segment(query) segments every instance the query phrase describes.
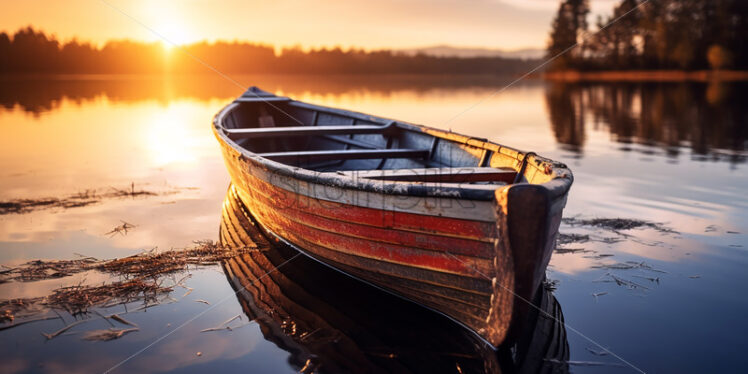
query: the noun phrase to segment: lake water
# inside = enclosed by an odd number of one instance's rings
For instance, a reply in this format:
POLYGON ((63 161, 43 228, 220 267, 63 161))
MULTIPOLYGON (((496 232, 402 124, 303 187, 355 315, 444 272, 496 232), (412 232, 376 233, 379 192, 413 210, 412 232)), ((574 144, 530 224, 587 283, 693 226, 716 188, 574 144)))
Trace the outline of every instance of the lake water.
MULTIPOLYGON (((346 76, 237 76, 238 85, 253 85, 301 100, 433 126, 488 139, 561 161, 570 166, 576 178, 563 216, 575 218, 562 224, 561 230, 569 239, 553 257, 546 276, 556 284, 551 299, 562 309, 566 332, 552 344, 568 348, 568 364, 539 359, 538 365, 526 365, 519 371, 628 372, 742 372, 748 363, 745 353, 748 305, 743 288, 748 282, 748 154, 748 83, 631 83, 567 84, 528 80, 496 93, 512 79, 489 77, 464 78, 403 76, 364 77, 346 76), (615 231, 577 223, 594 218, 630 218, 663 225, 615 231)), ((220 77, 55 77, 1 78, 0 87, 0 202, 96 193, 97 202, 80 207, 40 206, 25 212, 0 214, 0 263, 11 267, 32 259, 74 259, 81 255, 105 259, 190 246, 195 240, 218 240, 229 183, 217 143, 210 130, 211 116, 244 90, 220 77), (154 196, 118 196, 116 190, 150 190, 154 196), (112 231, 125 222, 134 226, 125 231, 112 231)), ((141 329, 109 342, 82 341, 84 331, 110 327, 101 317, 48 341, 40 332, 50 333, 65 326, 60 320, 46 320, 0 331, 2 372, 104 372, 114 367, 116 371, 184 372, 220 371, 285 372, 311 371, 317 359, 326 363, 318 369, 341 370, 360 364, 361 370, 471 372, 490 360, 482 350, 454 353, 472 344, 455 325, 438 316, 333 274, 302 257, 283 274, 297 281, 326 285, 304 297, 314 318, 288 310, 288 319, 316 321, 346 337, 342 340, 310 338, 309 346, 296 347, 284 339, 286 325, 268 317, 249 324, 253 295, 236 296, 225 274, 227 264, 194 268, 183 286, 170 295, 177 300, 127 315, 141 329), (237 315, 244 316, 233 330, 201 332, 237 315), (369 315, 361 306, 365 299, 386 306, 369 315), (331 352, 318 346, 331 342, 358 348, 331 352), (358 357, 344 365, 343 358, 358 357)), ((95 271, 61 278, 0 284, 0 300, 46 296, 61 285, 98 284, 110 278, 95 271)), ((292 301, 275 300, 281 307, 292 301)))

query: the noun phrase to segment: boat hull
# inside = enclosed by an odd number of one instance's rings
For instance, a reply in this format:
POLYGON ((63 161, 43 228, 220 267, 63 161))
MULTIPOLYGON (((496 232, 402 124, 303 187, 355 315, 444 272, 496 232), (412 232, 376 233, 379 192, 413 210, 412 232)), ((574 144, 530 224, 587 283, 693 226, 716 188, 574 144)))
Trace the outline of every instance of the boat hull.
POLYGON ((548 290, 540 289, 534 301, 538 311, 526 315, 520 337, 515 344, 503 346, 498 353, 483 340, 436 314, 428 312, 408 302, 395 298, 330 269, 284 245, 272 245, 258 229, 256 222, 239 198, 235 188, 231 188, 224 202, 220 231, 220 241, 223 246, 240 248, 255 247, 259 249, 223 261, 222 266, 247 316, 258 323, 265 338, 290 353, 287 361, 301 372, 358 372, 379 373, 441 372, 488 373, 512 372, 525 373, 567 373, 568 347, 560 307, 548 290))
POLYGON ((343 272, 446 315, 474 331, 494 346, 498 346, 511 334, 512 320, 526 311, 544 276, 560 221, 561 211, 554 212, 547 196, 540 189, 509 186, 497 191, 495 201, 464 201, 447 197, 395 196, 357 190, 344 190, 294 177, 293 173, 277 173, 266 168, 255 159, 245 157, 228 144, 223 144, 224 159, 237 195, 267 234, 274 239, 291 245, 308 255, 343 272), (512 199, 523 202, 521 211, 509 213, 508 208, 512 199), (523 252, 514 253, 513 248, 523 252))
POLYGON ((563 208, 573 178, 566 165, 482 139, 345 110, 310 104, 275 95, 253 87, 215 116, 213 131, 221 147, 235 192, 268 237, 287 243, 311 257, 352 276, 441 313, 468 327, 495 347, 513 335, 513 323, 526 314, 541 284, 554 247, 563 208))

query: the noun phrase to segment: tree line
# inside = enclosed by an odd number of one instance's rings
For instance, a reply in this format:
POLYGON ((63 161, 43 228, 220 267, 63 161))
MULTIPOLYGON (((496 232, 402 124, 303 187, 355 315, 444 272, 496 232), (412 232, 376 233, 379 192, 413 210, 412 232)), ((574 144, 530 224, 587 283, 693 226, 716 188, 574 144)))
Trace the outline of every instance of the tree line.
POLYGON ((110 41, 101 47, 75 40, 62 43, 55 38, 28 26, 10 35, 6 32, 0 33, 0 73, 67 73, 130 74, 177 72, 192 73, 207 71, 206 65, 225 73, 331 73, 354 74, 391 73, 448 74, 515 74, 524 73, 538 61, 495 57, 468 58, 427 56, 423 54, 412 56, 388 50, 368 51, 353 49, 323 48, 304 51, 299 48, 285 48, 277 55, 273 46, 244 42, 202 42, 166 49, 162 43, 149 43, 124 40, 110 41))
POLYGON ((552 26, 547 52, 549 57, 560 55, 551 65, 551 69, 558 70, 574 69, 580 70, 679 69, 686 70, 723 69, 748 70, 748 0, 621 0, 607 17, 598 17, 593 27, 588 26, 589 0, 563 0, 560 5, 552 26))

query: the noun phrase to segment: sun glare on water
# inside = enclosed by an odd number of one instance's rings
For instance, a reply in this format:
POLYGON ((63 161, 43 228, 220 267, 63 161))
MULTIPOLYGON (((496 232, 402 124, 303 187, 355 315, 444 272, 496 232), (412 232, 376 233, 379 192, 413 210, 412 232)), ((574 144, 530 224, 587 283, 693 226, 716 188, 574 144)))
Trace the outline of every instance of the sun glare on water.
POLYGON ((185 102, 170 104, 167 108, 159 107, 153 108, 148 125, 144 128, 146 139, 146 147, 152 166, 157 167, 178 163, 187 164, 195 162, 206 148, 212 151, 212 139, 206 125, 203 129, 203 121, 196 121, 195 118, 204 118, 209 113, 203 113, 204 107, 185 102))

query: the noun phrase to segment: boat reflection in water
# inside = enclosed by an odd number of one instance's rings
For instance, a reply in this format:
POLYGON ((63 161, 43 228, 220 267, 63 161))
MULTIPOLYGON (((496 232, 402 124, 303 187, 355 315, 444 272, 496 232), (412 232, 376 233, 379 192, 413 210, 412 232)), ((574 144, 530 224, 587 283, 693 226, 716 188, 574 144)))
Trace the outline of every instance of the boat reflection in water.
POLYGON ((223 245, 241 247, 257 245, 261 250, 229 259, 222 266, 248 318, 257 322, 265 338, 290 354, 289 363, 300 372, 436 372, 545 373, 568 372, 567 364, 569 352, 560 305, 549 291, 537 292, 537 304, 542 312, 532 307, 518 337, 512 343, 506 343, 496 351, 472 332, 441 315, 358 281, 286 246, 270 243, 257 228, 252 217, 231 187, 224 201, 219 239, 223 245))

